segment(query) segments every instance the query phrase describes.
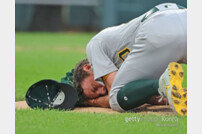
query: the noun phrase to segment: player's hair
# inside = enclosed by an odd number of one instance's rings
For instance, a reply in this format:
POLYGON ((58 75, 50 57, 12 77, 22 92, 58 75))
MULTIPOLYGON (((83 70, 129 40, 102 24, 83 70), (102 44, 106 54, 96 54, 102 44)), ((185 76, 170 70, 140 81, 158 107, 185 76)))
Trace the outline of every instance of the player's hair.
POLYGON ((76 89, 77 90, 79 99, 77 103, 77 106, 84 106, 84 103, 83 103, 86 99, 87 101, 87 98, 83 92, 83 90, 81 86, 81 84, 86 77, 90 75, 90 74, 83 70, 83 66, 86 64, 89 64, 89 62, 87 58, 85 59, 84 59, 77 63, 74 69, 73 78, 73 84, 76 89))

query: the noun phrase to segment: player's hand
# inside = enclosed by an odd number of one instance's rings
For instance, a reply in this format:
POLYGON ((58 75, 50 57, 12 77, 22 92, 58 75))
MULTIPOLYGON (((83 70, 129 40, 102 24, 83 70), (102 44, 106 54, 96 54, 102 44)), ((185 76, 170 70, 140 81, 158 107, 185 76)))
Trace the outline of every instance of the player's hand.
POLYGON ((161 96, 159 95, 155 95, 157 96, 152 96, 148 102, 147 101, 148 104, 157 105, 164 105, 168 104, 168 102, 166 98, 163 98, 163 99, 160 103, 159 100, 161 96))

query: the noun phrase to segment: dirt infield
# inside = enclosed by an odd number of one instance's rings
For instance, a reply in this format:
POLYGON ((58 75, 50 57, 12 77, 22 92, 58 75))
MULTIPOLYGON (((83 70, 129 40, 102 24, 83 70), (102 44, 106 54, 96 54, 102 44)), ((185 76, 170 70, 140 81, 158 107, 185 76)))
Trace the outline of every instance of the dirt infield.
MULTIPOLYGON (((129 112, 132 112, 142 114, 147 114, 164 115, 174 115, 174 113, 170 107, 169 105, 157 105, 159 106, 155 105, 146 104, 144 105, 143 105, 132 111, 129 112)), ((108 108, 92 107, 78 107, 73 110, 74 111, 78 112, 82 112, 99 113, 108 113, 110 114, 119 113, 108 108)), ((15 102, 15 108, 18 109, 29 109, 29 108, 27 104, 25 101, 17 101, 19 102, 15 102)))

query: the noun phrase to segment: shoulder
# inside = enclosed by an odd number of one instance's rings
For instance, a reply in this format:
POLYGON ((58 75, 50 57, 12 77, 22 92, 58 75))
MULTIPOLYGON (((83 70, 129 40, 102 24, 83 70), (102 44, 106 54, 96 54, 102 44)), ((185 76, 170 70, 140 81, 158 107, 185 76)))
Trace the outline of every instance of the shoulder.
POLYGON ((101 48, 103 45, 104 44, 102 39, 94 39, 90 40, 86 47, 87 51, 89 49, 97 48, 101 48))

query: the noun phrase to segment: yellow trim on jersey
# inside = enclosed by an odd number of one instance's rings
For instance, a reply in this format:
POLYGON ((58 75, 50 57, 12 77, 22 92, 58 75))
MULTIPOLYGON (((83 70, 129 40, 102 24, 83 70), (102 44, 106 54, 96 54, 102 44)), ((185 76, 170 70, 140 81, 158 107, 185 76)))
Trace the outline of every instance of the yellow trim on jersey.
POLYGON ((109 75, 108 73, 107 75, 106 75, 102 77, 103 81, 105 81, 109 75))

